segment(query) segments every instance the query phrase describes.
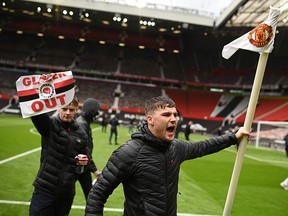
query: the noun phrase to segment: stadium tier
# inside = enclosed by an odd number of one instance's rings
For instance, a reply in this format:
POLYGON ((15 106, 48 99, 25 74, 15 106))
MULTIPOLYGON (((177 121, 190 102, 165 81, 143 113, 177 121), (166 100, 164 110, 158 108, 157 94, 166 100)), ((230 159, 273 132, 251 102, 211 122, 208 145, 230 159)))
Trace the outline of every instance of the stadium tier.
MULTIPOLYGON (((0 72, 1 79, 6 81, 0 83, 0 94, 12 97, 16 96, 15 82, 20 75, 57 72, 71 70, 76 80, 77 93, 82 100, 89 96, 97 98, 104 109, 109 110, 114 103, 116 88, 120 88, 122 93, 119 97, 119 109, 137 113, 143 112, 143 102, 146 98, 162 94, 167 94, 175 100, 182 115, 187 119, 196 119, 202 123, 216 121, 218 125, 226 122, 235 123, 244 123, 245 116, 259 55, 258 53, 240 50, 227 61, 220 55, 224 45, 236 38, 235 31, 226 29, 216 31, 212 28, 197 26, 190 28, 181 28, 181 34, 167 31, 140 30, 133 26, 117 28, 105 25, 99 21, 88 23, 81 20, 70 20, 65 17, 33 16, 22 13, 9 13, 4 10, 0 15, 2 21, 0 39, 0 72)), ((255 115, 255 121, 287 121, 288 117, 286 113, 288 97, 288 86, 287 45, 282 43, 287 36, 287 32, 283 30, 280 39, 275 41, 275 51, 270 56, 263 81, 258 104, 255 115)), ((108 13, 94 13, 103 21, 111 15, 108 13)), ((160 21, 163 26, 172 24, 160 21)), ((236 32, 242 31, 247 29, 242 29, 236 32)))

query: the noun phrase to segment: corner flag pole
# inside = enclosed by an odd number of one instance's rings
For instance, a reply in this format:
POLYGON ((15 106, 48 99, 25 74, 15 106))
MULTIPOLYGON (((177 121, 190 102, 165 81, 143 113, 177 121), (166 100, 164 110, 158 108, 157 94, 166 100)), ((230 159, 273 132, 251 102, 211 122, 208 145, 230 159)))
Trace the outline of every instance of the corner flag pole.
MULTIPOLYGON (((254 115, 258 101, 260 91, 268 58, 269 54, 270 53, 261 53, 259 59, 255 76, 251 94, 244 123, 244 130, 249 131, 251 130, 252 120, 253 122, 254 115)), ((223 214, 223 216, 230 216, 230 214, 238 182, 245 153, 247 142, 248 144, 248 138, 249 137, 245 136, 240 140, 240 143, 236 158, 232 175, 228 192, 224 209, 223 214)))

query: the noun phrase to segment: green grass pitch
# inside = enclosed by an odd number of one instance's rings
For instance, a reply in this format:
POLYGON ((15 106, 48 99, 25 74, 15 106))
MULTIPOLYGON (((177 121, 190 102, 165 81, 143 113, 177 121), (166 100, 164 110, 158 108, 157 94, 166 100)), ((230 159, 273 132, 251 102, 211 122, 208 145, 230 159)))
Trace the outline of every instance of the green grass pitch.
MULTIPOLYGON (((24 216, 28 215, 29 203, 33 189, 32 183, 38 170, 40 155, 40 136, 35 130, 30 119, 23 119, 20 117, 0 115, 0 184, 0 216, 24 216)), ((248 144, 231 212, 232 216, 288 216, 288 192, 283 189, 280 184, 288 175, 288 159, 283 152, 265 149, 257 149, 248 144)), ((231 147, 218 153, 189 161, 183 163, 181 167, 179 184, 178 205, 178 211, 179 215, 222 215, 233 169, 236 156, 236 151, 235 147, 231 147)), ((93 157, 99 169, 103 169, 112 151, 119 146, 108 144, 109 132, 109 126, 106 133, 102 133, 100 125, 92 124, 94 143, 94 148, 93 157)), ((120 185, 109 198, 105 206, 104 216, 118 216, 122 215, 123 203, 124 198, 122 188, 120 185)), ((77 192, 70 215, 75 216, 84 215, 85 199, 78 182, 77 185, 77 192)), ((130 138, 127 127, 119 127, 119 137, 118 142, 121 144, 130 138)), ((191 140, 198 140, 207 138, 207 136, 196 134, 191 134, 191 140)), ((184 139, 183 134, 180 134, 180 139, 184 139)))

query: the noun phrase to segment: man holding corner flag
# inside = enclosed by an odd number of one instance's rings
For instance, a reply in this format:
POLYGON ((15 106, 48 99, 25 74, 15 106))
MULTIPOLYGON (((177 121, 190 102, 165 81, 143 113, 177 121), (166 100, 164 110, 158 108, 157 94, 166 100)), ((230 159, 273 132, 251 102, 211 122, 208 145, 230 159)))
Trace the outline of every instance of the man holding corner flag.
POLYGON ((178 120, 177 116, 178 114, 176 106, 173 100, 165 96, 157 96, 146 101, 145 108, 146 121, 140 126, 138 131, 132 134, 131 139, 114 151, 96 182, 93 186, 88 196, 86 208, 86 216, 99 215, 103 215, 104 204, 117 186, 122 183, 125 197, 124 210, 123 215, 144 216, 177 216, 177 201, 178 185, 180 166, 184 161, 200 157, 220 151, 234 144, 238 144, 238 141, 245 135, 249 136, 251 134, 242 128, 235 134, 230 132, 221 136, 197 142, 192 142, 180 140, 174 138, 178 120))

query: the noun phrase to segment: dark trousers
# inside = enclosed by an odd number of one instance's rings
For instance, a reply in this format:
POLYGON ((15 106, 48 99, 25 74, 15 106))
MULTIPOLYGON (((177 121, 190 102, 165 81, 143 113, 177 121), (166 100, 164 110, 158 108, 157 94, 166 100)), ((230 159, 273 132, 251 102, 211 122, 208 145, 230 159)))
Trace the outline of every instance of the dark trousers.
POLYGON ((111 129, 110 131, 109 144, 111 144, 112 138, 114 134, 115 138, 114 136, 115 141, 115 144, 117 144, 117 135, 118 137, 117 129, 111 129))
POLYGON ((189 141, 189 137, 190 133, 185 132, 185 138, 188 142, 189 141))
POLYGON ((29 216, 68 216, 73 202, 73 197, 65 198, 61 198, 57 197, 34 190, 31 201, 30 206, 29 212, 30 212, 29 216))
POLYGON ((88 195, 92 187, 92 179, 90 171, 87 171, 83 173, 78 175, 77 178, 81 186, 83 192, 86 199, 87 200, 88 195))
POLYGON ((106 134, 107 126, 108 125, 102 125, 102 132, 105 132, 106 134))

